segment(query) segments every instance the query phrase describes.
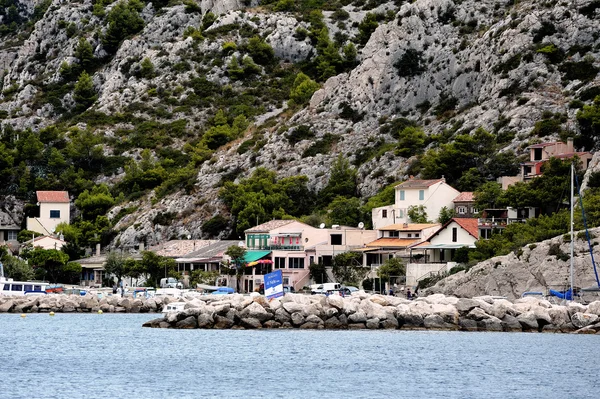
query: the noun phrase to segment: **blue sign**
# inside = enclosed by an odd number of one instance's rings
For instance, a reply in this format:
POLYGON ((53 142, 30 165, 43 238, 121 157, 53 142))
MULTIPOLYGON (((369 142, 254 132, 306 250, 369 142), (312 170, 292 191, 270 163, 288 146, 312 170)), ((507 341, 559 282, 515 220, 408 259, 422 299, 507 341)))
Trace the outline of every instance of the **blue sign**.
POLYGON ((269 273, 264 276, 264 280, 265 296, 269 299, 275 298, 283 296, 283 279, 281 270, 276 270, 275 272, 269 273))

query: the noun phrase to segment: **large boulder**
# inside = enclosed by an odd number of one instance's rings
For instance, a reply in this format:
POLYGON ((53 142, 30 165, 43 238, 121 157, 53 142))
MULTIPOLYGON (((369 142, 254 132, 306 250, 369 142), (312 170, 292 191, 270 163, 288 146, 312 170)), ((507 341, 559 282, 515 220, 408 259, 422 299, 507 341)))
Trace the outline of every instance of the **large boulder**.
POLYGON ((527 311, 517 316, 517 319, 521 325, 524 331, 525 330, 538 330, 539 326, 537 318, 534 312, 532 311, 527 311))
POLYGON ((258 302, 253 302, 242 310, 240 314, 240 318, 251 318, 259 320, 261 323, 265 321, 273 318, 273 314, 269 312, 262 306, 258 302))
POLYGON ((262 328, 262 324, 261 323, 258 319, 251 317, 242 317, 240 323, 240 324, 243 328, 250 329, 258 329, 262 328))
POLYGON ((477 307, 479 307, 479 302, 472 299, 464 298, 459 298, 455 306, 456 310, 462 315, 464 314, 468 314, 471 310, 477 307))
POLYGON ((175 328, 182 329, 193 329, 197 328, 197 321, 196 317, 192 316, 191 316, 179 321, 175 324, 175 328))
POLYGON ((288 313, 290 314, 297 313, 302 313, 304 308, 301 304, 298 303, 293 301, 285 302, 282 301, 282 305, 284 310, 288 313))
MULTIPOLYGON (((215 321, 211 315, 204 313, 202 313, 197 316, 197 327, 200 328, 204 329, 213 327, 215 323, 215 321)), ((221 316, 217 316, 215 317, 219 317, 221 316)))
POLYGON ((571 321, 573 325, 577 328, 582 328, 594 324, 599 320, 599 316, 595 314, 589 313, 575 312, 571 317, 571 321))
POLYGON ((524 329, 523 328, 519 320, 514 316, 509 314, 505 314, 505 316, 501 319, 503 331, 512 332, 520 332, 524 329))
POLYGON ((14 305, 14 300, 10 299, 4 302, 5 303, 0 304, 0 312, 3 313, 9 312, 13 309, 14 305))

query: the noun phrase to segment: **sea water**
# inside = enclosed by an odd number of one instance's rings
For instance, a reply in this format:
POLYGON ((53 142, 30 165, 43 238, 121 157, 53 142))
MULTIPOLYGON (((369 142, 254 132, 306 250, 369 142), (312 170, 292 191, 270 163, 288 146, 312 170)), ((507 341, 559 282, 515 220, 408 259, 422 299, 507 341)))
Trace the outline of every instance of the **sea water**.
POLYGON ((178 330, 141 328, 144 322, 160 316, 155 314, 58 314, 54 316, 46 314, 28 314, 24 319, 18 314, 0 314, 0 398, 362 398, 600 398, 599 336, 562 334, 407 331, 229 330, 178 330))

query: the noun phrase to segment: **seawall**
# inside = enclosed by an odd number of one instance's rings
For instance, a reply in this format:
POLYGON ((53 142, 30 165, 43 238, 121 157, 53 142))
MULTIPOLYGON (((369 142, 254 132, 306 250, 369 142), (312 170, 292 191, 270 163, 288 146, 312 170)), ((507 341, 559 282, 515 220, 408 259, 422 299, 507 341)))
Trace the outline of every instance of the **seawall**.
POLYGON ((165 316, 145 323, 143 327, 187 329, 228 329, 294 328, 301 329, 406 329, 478 331, 510 331, 600 334, 600 300, 586 305, 575 303, 558 305, 532 297, 519 299, 513 302, 500 298, 488 296, 469 299, 436 294, 411 301, 391 296, 373 295, 360 292, 348 297, 315 295, 287 294, 281 298, 268 301, 262 296, 251 297, 239 295, 221 296, 207 296, 193 299, 186 303, 183 311, 170 313, 165 316))

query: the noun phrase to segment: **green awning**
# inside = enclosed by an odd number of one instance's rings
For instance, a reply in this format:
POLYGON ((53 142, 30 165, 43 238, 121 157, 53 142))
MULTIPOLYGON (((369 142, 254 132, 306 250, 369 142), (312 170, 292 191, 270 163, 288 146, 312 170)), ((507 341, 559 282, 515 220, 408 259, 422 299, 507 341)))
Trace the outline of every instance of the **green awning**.
POLYGON ((247 251, 244 257, 244 262, 248 263, 251 262, 258 260, 270 254, 272 252, 270 251, 247 251))

